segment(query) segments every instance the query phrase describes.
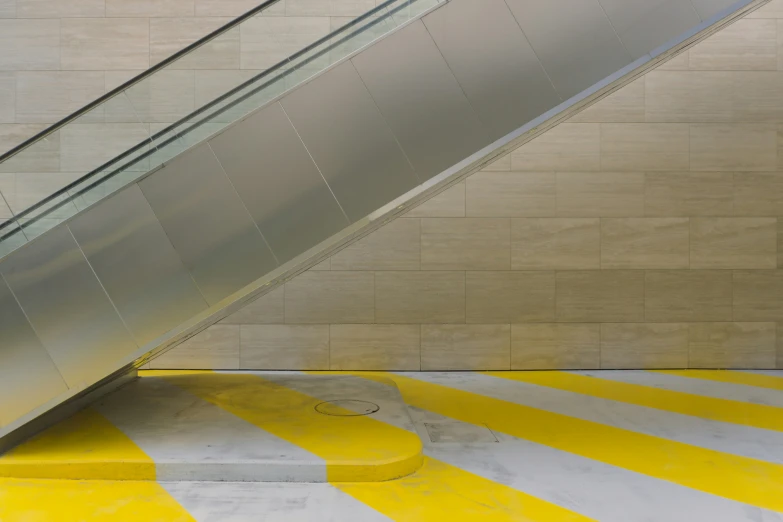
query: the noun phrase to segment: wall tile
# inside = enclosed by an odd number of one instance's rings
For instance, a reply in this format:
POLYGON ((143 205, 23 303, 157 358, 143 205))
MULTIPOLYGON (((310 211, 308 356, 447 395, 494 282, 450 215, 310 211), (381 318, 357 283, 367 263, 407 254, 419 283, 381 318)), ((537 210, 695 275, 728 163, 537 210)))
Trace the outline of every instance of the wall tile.
POLYGON ((236 325, 214 325, 151 361, 150 365, 151 369, 239 369, 239 353, 240 327, 236 325))
POLYGON ((285 303, 284 298, 284 286, 280 286, 241 308, 241 309, 222 320, 219 324, 279 324, 285 322, 284 307, 285 303))
POLYGON ((421 361, 420 344, 420 325, 330 325, 330 370, 362 370, 403 371, 420 370, 421 361))
POLYGON ((783 216, 783 172, 743 172, 734 174, 734 215, 739 216, 783 216))
POLYGON ((558 215, 564 217, 611 217, 644 216, 644 173, 585 173, 557 172, 557 197, 558 215))
POLYGON ((331 0, 327 1, 321 0, 287 0, 286 9, 286 16, 358 16, 363 14, 376 6, 376 0, 331 0))
POLYGON ((482 271, 482 272, 466 272, 466 319, 468 323, 513 323, 554 321, 555 313, 555 276, 553 271, 482 271))
POLYGON ((326 259, 318 263, 309 270, 318 271, 326 271, 331 270, 331 258, 326 258, 326 259))
POLYGON ((777 263, 777 224, 775 218, 690 218, 690 236, 691 240, 690 261, 691 268, 775 268, 777 263))
MULTIPOLYGON (((77 173, 35 173, 34 172, 15 174, 15 188, 16 192, 13 198, 8 202, 14 212, 18 213, 39 202, 46 197, 79 178, 85 172, 77 173)), ((76 213, 76 208, 72 203, 68 203, 48 215, 52 218, 67 218, 76 213)))
POLYGON ((335 254, 331 257, 331 270, 416 270, 420 268, 421 242, 420 219, 398 218, 335 254))
POLYGON ((600 268, 600 220, 596 218, 522 218, 511 220, 511 270, 567 269, 583 269, 600 268))
POLYGON ((783 0, 771 0, 770 2, 750 13, 745 17, 749 19, 754 18, 759 18, 778 19, 783 18, 783 0))
POLYGON ((243 23, 240 29, 241 39, 241 69, 266 69, 329 33, 330 29, 329 17, 276 17, 253 17, 243 23))
POLYGON ((16 78, 14 72, 0 72, 0 124, 7 123, 16 123, 16 78))
POLYGON ((601 166, 603 171, 653 171, 657 170, 668 171, 688 170, 689 166, 689 126, 684 124, 648 123, 606 123, 601 125, 601 166))
POLYGON ((114 18, 125 17, 189 17, 195 14, 194 0, 167 0, 163 2, 156 0, 105 0, 106 17, 114 18))
POLYGON ((567 324, 544 323, 540 324, 511 324, 511 370, 560 369, 596 369, 600 367, 600 324, 567 324))
POLYGON ((734 72, 688 72, 653 70, 645 76, 645 117, 648 122, 728 122, 732 120, 733 114, 734 72))
POLYGON ((505 153, 495 160, 482 168, 482 171, 489 172, 505 171, 506 172, 511 171, 511 157, 510 153, 505 153))
MULTIPOLYGON (((203 18, 151 18, 149 30, 149 53, 150 65, 154 65, 232 20, 231 18, 215 17, 203 18)), ((240 62, 240 36, 239 27, 228 31, 171 65, 171 69, 202 69, 206 70, 223 69, 238 69, 240 62)))
MULTIPOLYGON (((44 72, 34 71, 28 72, 19 71, 17 75, 17 110, 16 121, 20 123, 54 123, 86 105, 104 94, 104 73, 100 71, 58 71, 44 72)), ((92 112, 79 121, 88 121, 93 115, 98 121, 101 115, 99 110, 92 112)))
POLYGON ((405 217, 465 217, 465 192, 466 182, 462 181, 448 188, 407 213, 405 217))
POLYGON ((529 216, 544 217, 556 215, 556 176, 554 172, 541 173, 523 172, 479 172, 468 178, 466 183, 466 215, 473 217, 520 217, 529 216))
POLYGON ((780 93, 783 88, 783 72, 773 71, 747 71, 745 72, 733 72, 733 94, 731 104, 733 111, 733 122, 783 122, 783 98, 780 93))
POLYGON ((307 271, 285 284, 285 321, 290 324, 305 323, 366 323, 373 322, 375 318, 374 301, 374 274, 370 272, 347 272, 307 271))
MULTIPOLYGON (((195 8, 196 16, 229 16, 236 17, 245 13, 259 5, 258 0, 195 0, 195 8)), ((270 6, 257 16, 285 16, 286 0, 280 0, 275 4, 270 6)))
POLYGON ((16 175, 12 173, 0 173, 0 221, 13 217, 12 207, 15 202, 16 190, 16 182, 15 184, 16 175))
POLYGON ((688 368, 688 324, 680 323, 639 323, 635 324, 601 324, 601 369, 650 368, 688 368))
POLYGON ((660 271, 647 271, 645 278, 645 320, 652 322, 686 322, 709 321, 730 321, 732 317, 732 273, 728 270, 662 270, 660 271))
POLYGON ((601 223, 601 268, 689 268, 689 218, 602 218, 601 223))
POLYGON ((149 20, 142 18, 125 18, 119 19, 101 18, 63 19, 61 23, 61 44, 62 48, 61 65, 63 70, 117 70, 144 69, 149 67, 149 20))
POLYGON ((690 54, 689 66, 691 70, 775 70, 777 66, 777 36, 776 21, 760 19, 741 19, 729 25, 691 49, 690 54))
POLYGON ((189 114, 195 109, 195 72, 191 70, 162 70, 149 78, 129 88, 126 92, 125 104, 107 108, 106 115, 107 121, 137 121, 155 123, 172 123, 189 114))
POLYGON ((16 0, 0 0, 0 19, 5 18, 16 18, 16 0))
POLYGON ((600 125, 592 123, 562 123, 515 150, 510 153, 512 171, 545 171, 549 170, 568 171, 598 171, 600 166, 600 125))
POLYGON ((732 173, 710 172, 691 173, 687 172, 653 172, 645 174, 645 216, 728 216, 733 214, 733 201, 734 177, 732 173))
POLYGON ((783 282, 783 270, 735 270, 733 276, 733 318, 737 321, 783 321, 783 282))
POLYGON ((285 319, 288 324, 307 323, 371 323, 375 318, 375 310, 373 305, 375 297, 373 272, 320 272, 311 270, 302 274, 285 284, 285 319))
POLYGON ((38 18, 46 18, 50 19, 75 17, 78 18, 103 17, 106 15, 105 10, 105 0, 16 0, 16 17, 21 19, 38 18))
POLYGON ((689 368, 744 368, 759 369, 776 367, 776 323, 754 323, 720 322, 718 323, 695 323, 690 325, 689 344, 689 368))
POLYGON ((36 70, 56 70, 60 68, 60 20, 35 20, 13 19, 0 19, 0 70, 11 71, 36 70))
MULTIPOLYGON (((19 154, 0 164, 0 172, 9 172, 13 173, 24 172, 55 172, 60 170, 60 131, 48 135, 46 139, 38 142, 19 154)), ((6 151, 16 146, 45 129, 46 125, 18 124, 0 124, 0 150, 6 151)))
POLYGON ((221 70, 197 70, 194 72, 195 90, 195 106, 200 107, 210 102, 253 77, 259 73, 259 71, 249 70, 234 70, 225 69, 221 70))
POLYGON ((510 370, 510 325, 421 325, 421 366, 423 371, 446 370, 510 370))
POLYGON ((240 369, 285 370, 325 370, 329 368, 329 325, 241 325, 241 346, 240 369))
POLYGON ((429 218, 421 220, 421 270, 501 270, 510 268, 510 220, 501 218, 429 218))
POLYGON ((636 322, 644 320, 644 272, 637 270, 612 270, 588 271, 561 271, 556 273, 556 317, 558 322, 636 322))
POLYGON ((427 323, 463 323, 465 319, 465 272, 433 272, 429 271, 407 272, 398 271, 394 272, 376 272, 376 323, 414 324, 427 323))
POLYGON ((645 122, 645 78, 639 78, 602 99, 568 120, 569 123, 606 122, 645 122))
POLYGON ((690 129, 690 163, 692 171, 768 171, 775 170, 777 166, 777 130, 774 125, 766 124, 691 124, 690 129))

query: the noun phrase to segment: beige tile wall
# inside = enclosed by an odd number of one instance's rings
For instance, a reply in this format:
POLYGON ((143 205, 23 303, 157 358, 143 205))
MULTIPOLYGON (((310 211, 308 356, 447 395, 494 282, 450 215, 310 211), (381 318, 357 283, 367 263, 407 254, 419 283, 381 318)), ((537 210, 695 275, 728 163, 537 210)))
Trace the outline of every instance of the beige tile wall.
MULTIPOLYGON (((409 370, 456 370, 569 368, 669 368, 692 367, 783 368, 783 320, 783 50, 783 0, 776 0, 764 7, 451 188, 212 328, 241 331, 239 352, 225 367, 409 370), (330 322, 315 334, 306 323, 330 322), (260 329, 252 339, 246 328, 260 329), (270 321, 278 326, 253 326, 270 321)), ((193 367, 192 359, 170 352, 152 365, 193 367)))
MULTIPOLYGON (((572 368, 783 367, 783 289, 783 49, 783 0, 767 5, 429 201, 156 360, 151 367, 425 370, 572 368)), ((0 148, 6 149, 220 24, 257 4, 251 0, 0 0, 0 148)), ((165 85, 137 94, 145 118, 154 125, 171 121, 224 88, 373 6, 374 0, 284 0, 264 17, 211 45, 206 61, 160 79, 165 85), (173 85, 178 86, 176 99, 162 96, 173 85)), ((53 135, 32 157, 19 160, 0 171, 0 189, 11 194, 9 204, 22 206, 54 186, 69 181, 80 160, 60 153, 83 130, 53 135)), ((122 140, 128 109, 119 105, 102 114, 100 138, 122 140)))
MULTIPOLYGON (((0 0, 0 154, 36 133, 255 6, 263 0, 0 0)), ((107 107, 78 120, 92 129, 82 129, 81 136, 72 133, 67 147, 47 150, 44 164, 30 166, 30 162, 41 161, 41 150, 30 151, 13 163, 1 167, 0 189, 14 212, 18 212, 35 202, 18 190, 28 184, 28 171, 41 175, 35 183, 39 194, 46 195, 116 154, 125 150, 207 102, 376 5, 376 0, 281 0, 264 13, 220 37, 144 85, 137 85, 124 97, 115 98, 107 107), (104 157, 85 156, 84 152, 97 152, 92 136, 99 137, 104 157), (122 124, 106 131, 105 124, 122 124)), ((0 221, 11 214, 0 198, 0 221)), ((59 145, 59 134, 50 139, 59 145)))

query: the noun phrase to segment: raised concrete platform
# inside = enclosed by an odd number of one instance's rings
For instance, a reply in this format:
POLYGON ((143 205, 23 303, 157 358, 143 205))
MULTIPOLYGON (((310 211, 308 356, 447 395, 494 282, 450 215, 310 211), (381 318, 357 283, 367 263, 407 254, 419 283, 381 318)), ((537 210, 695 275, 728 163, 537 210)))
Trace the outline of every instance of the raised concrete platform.
POLYGON ((384 383, 338 376, 271 373, 141 372, 141 378, 0 457, 0 477, 70 479, 192 481, 365 482, 392 480, 413 473, 423 464, 422 445, 401 396, 391 380, 384 383))

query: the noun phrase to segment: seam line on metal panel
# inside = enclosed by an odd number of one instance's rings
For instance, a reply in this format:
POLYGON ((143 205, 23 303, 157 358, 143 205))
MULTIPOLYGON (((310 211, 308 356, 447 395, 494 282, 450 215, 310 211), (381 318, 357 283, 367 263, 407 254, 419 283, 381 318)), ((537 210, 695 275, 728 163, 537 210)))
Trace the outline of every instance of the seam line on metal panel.
POLYGON ((222 173, 225 177, 232 188, 232 189, 237 196, 242 207, 245 211, 256 229, 259 233, 263 242, 275 260, 277 267, 281 265, 276 255, 262 233, 258 225, 250 212, 247 208, 238 191, 231 180, 217 155, 212 148, 210 141, 205 141, 206 144, 209 150, 218 163, 222 173))
POLYGON ((624 42, 617 31, 611 19, 608 15, 604 7, 601 3, 601 0, 596 0, 604 15, 606 19, 612 28, 612 30, 615 35, 625 51, 633 62, 634 59, 633 54, 629 51, 624 42))
POLYGON ((280 106, 286 118, 292 127, 303 146, 313 164, 315 165, 320 175, 334 199, 348 223, 352 223, 344 209, 325 177, 319 166, 313 157, 302 137, 287 113, 283 105, 280 101, 276 102, 280 106))

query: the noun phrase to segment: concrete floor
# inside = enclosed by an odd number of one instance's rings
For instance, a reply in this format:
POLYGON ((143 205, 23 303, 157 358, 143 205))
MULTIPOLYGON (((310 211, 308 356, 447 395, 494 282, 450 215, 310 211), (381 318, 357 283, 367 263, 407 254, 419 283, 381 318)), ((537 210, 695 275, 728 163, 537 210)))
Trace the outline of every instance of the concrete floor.
MULTIPOLYGON (((516 520, 687 521, 783 521, 783 372, 697 372, 594 371, 590 372, 556 372, 353 374, 346 383, 392 377, 407 403, 416 430, 424 443, 425 464, 413 475, 389 482, 274 483, 34 480, 0 479, 0 521, 177 521, 345 521, 516 520)), ((286 379, 280 374, 260 374, 265 379, 286 379)), ((105 420, 113 414, 103 410, 99 416, 105 420)), ((241 419, 236 409, 228 415, 241 419)))

